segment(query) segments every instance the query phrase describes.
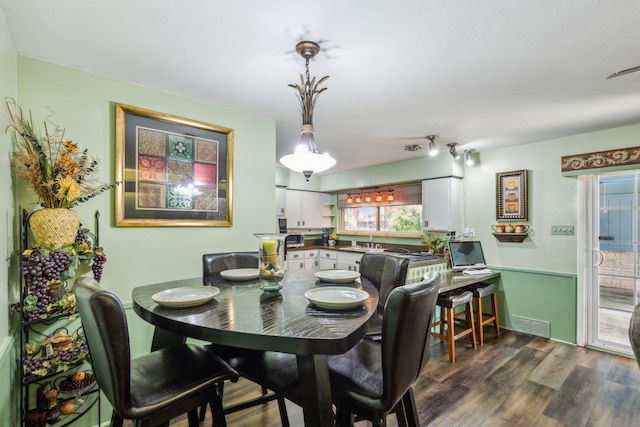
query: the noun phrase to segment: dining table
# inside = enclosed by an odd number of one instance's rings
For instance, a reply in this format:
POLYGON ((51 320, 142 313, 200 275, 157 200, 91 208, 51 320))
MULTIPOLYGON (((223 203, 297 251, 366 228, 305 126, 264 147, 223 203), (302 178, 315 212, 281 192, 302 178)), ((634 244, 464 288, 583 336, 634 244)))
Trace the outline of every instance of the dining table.
POLYGON ((133 309, 141 318, 155 326, 154 334, 151 346, 153 350, 193 338, 217 344, 256 350, 290 353, 296 355, 301 390, 302 406, 305 426, 330 426, 334 424, 327 356, 345 353, 365 336, 370 325, 374 322, 378 300, 378 292, 371 282, 363 277, 359 277, 346 283, 329 282, 317 277, 316 272, 309 270, 288 270, 281 282, 281 289, 274 291, 262 291, 260 279, 230 280, 218 275, 170 281, 139 286, 132 290, 133 309), (367 299, 353 307, 319 307, 309 301, 305 295, 308 291, 323 288, 339 291, 336 287, 355 288, 366 292, 368 296, 359 292, 367 299), (211 285, 220 291, 208 302, 192 306, 168 307, 157 302, 159 293, 173 289, 211 285))

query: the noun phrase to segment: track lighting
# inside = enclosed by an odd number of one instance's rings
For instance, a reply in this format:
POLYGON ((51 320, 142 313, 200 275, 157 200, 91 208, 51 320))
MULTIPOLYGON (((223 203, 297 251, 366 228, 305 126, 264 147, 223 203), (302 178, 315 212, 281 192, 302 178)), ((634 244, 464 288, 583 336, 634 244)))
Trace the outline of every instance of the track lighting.
POLYGON ((475 162, 474 156, 475 150, 473 149, 469 149, 464 151, 465 155, 465 163, 470 166, 474 164, 475 162))
POLYGON ((437 139, 437 135, 430 135, 425 138, 429 140, 429 155, 432 157, 436 156, 438 153, 437 147, 435 141, 437 139))
POLYGON ((459 144, 454 142, 453 143, 449 143, 448 142, 447 147, 449 147, 449 152, 454 159, 456 160, 460 158, 460 154, 457 152, 456 147, 459 144))

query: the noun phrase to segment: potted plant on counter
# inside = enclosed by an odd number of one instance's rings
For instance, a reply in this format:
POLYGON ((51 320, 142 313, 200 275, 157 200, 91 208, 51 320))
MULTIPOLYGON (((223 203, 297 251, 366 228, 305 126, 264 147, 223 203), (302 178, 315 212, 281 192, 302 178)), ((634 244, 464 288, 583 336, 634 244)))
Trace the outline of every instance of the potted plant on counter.
POLYGON ((427 247, 427 251, 432 254, 444 255, 447 247, 448 238, 446 235, 427 231, 425 231, 423 235, 422 240, 423 244, 427 247))

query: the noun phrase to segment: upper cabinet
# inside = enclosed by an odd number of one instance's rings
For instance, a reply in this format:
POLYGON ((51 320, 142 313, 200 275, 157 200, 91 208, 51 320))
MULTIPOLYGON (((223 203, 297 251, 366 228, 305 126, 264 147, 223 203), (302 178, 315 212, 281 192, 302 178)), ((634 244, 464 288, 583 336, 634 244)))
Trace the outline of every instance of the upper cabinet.
POLYGON ((287 227, 291 229, 322 229, 321 200, 322 193, 306 191, 292 190, 287 189, 285 195, 286 214, 287 222, 287 227))
POLYGON ((441 178, 425 180, 422 183, 422 227, 427 230, 432 231, 460 231, 461 221, 462 180, 458 178, 448 177, 446 178, 441 178))

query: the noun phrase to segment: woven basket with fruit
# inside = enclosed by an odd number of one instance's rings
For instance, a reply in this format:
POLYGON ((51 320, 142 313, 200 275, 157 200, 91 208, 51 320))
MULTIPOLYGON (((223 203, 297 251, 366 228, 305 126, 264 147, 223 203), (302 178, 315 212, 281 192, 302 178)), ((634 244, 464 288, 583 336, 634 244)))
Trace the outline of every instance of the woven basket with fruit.
POLYGON ((58 388, 63 394, 75 396, 78 403, 82 403, 80 397, 88 391, 97 381, 94 373, 87 371, 78 371, 69 375, 58 383, 58 388))

